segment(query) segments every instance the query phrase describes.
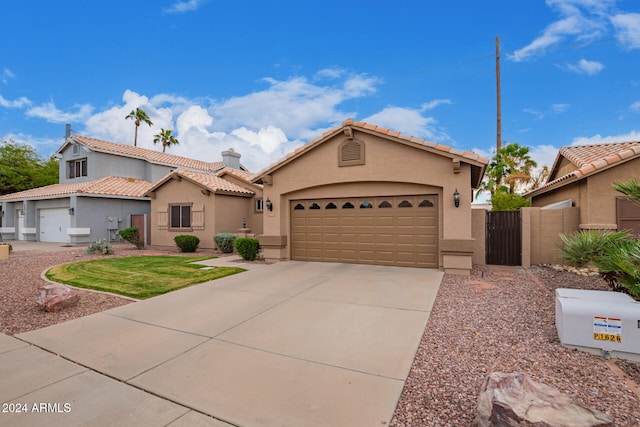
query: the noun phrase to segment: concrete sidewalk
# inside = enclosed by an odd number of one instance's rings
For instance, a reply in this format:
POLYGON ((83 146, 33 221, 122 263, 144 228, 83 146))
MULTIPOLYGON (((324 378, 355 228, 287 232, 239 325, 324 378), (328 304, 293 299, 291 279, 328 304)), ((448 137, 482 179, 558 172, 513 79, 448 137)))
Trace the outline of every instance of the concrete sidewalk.
MULTIPOLYGON (((244 426, 368 426, 389 424, 410 368, 443 275, 437 270, 325 263, 285 262, 272 265, 244 264, 250 271, 43 329, 18 335, 18 339, 5 337, 0 342, 0 388, 3 402, 45 403, 69 404, 71 411, 53 414, 32 413, 15 414, 0 413, 0 424, 17 425, 137 425, 220 425, 224 422, 244 426)), ((204 261, 208 264, 231 264, 238 261, 231 258, 204 261)))

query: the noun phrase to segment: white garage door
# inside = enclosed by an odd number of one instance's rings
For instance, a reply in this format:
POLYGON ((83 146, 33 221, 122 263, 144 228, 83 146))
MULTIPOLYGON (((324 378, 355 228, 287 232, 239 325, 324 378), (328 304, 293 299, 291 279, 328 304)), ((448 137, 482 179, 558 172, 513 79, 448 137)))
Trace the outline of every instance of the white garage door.
POLYGON ((57 208, 53 209, 39 209, 40 223, 40 241, 45 242, 60 242, 65 243, 69 241, 68 233, 68 229, 70 225, 70 218, 68 208, 57 208))

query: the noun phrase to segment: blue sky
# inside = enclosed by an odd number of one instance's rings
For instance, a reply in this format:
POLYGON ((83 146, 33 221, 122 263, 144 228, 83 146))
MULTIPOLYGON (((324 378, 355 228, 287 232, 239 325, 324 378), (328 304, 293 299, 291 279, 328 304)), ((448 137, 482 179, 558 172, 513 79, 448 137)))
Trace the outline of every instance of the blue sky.
POLYGON ((30 143, 44 156, 50 156, 62 142, 65 123, 71 123, 74 133, 132 145, 135 125, 123 117, 138 106, 146 110, 155 125, 140 127, 139 145, 153 149, 152 138, 161 128, 172 129, 181 143, 168 152, 206 160, 220 160, 220 152, 231 147, 242 154, 241 162, 256 172, 295 148, 348 118, 362 120, 490 157, 496 141, 495 36, 501 37, 502 140, 528 145, 536 161, 550 166, 559 146, 640 139, 640 2, 629 0, 456 0, 436 3, 422 0, 282 1, 163 0, 98 2, 70 0, 51 2, 26 0, 1 3, 3 35, 0 39, 0 139, 30 143))

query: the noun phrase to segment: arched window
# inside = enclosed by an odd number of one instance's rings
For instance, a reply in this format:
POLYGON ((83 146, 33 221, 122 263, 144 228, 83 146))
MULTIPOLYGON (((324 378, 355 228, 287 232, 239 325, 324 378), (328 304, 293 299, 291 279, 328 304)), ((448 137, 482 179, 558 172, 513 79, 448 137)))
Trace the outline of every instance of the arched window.
POLYGON ((354 207, 353 203, 347 202, 342 205, 343 210, 344 209, 353 209, 354 207))
POLYGON ((317 210, 321 209, 319 205, 317 203, 313 203, 309 208, 311 210, 317 210))
POLYGON ((432 207, 434 206, 432 202, 426 199, 420 202, 419 207, 432 207))
POLYGON ((407 208, 412 207, 412 205, 409 201, 405 200, 403 200, 398 206, 402 208, 407 208))
POLYGON ((337 206, 332 202, 331 202, 326 205, 325 209, 337 209, 337 206))
POLYGON ((299 203, 294 207, 294 210, 303 210, 305 209, 303 205, 299 203))
POLYGON ((385 200, 386 201, 382 201, 378 206, 380 208, 390 208, 393 206, 389 202, 385 200))
POLYGON ((360 206, 360 208, 373 208, 373 205, 368 201, 364 201, 360 206))

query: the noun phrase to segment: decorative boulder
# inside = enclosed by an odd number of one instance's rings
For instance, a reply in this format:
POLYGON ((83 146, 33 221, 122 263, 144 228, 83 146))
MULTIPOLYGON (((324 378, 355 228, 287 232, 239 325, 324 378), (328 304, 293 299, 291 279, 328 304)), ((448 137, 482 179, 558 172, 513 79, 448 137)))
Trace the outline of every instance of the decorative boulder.
POLYGON ((478 402, 478 410, 474 425, 479 427, 492 426, 509 426, 532 425, 539 427, 553 426, 578 427, 597 427, 614 426, 614 419, 599 411, 590 409, 574 402, 566 395, 551 387, 534 381, 526 373, 507 373, 493 372, 487 377, 482 387, 478 402))
POLYGON ((76 305, 79 300, 79 295, 72 289, 66 286, 59 284, 48 284, 40 287, 36 296, 36 302, 41 310, 49 312, 54 312, 76 305))

